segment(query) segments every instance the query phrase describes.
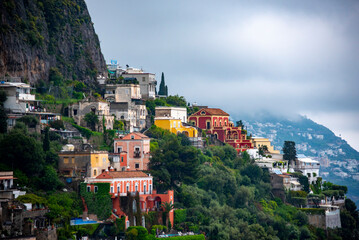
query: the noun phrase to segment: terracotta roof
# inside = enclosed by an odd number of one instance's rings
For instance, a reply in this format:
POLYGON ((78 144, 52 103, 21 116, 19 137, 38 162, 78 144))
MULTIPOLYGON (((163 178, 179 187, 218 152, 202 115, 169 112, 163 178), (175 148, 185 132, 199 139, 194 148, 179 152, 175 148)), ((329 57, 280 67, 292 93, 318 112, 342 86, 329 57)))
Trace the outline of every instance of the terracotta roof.
POLYGON ((133 140, 131 137, 132 136, 134 136, 134 140, 135 140, 144 139, 150 139, 149 137, 141 133, 137 132, 132 132, 134 133, 130 133, 125 136, 121 139, 122 138, 117 138, 114 140, 133 140))
POLYGON ((145 173, 141 171, 105 171, 96 177, 97 179, 120 178, 138 178, 149 177, 148 174, 145 173))
POLYGON ((199 111, 199 112, 203 111, 203 110, 210 114, 211 115, 216 115, 229 116, 229 114, 218 108, 204 108, 200 110, 199 111))

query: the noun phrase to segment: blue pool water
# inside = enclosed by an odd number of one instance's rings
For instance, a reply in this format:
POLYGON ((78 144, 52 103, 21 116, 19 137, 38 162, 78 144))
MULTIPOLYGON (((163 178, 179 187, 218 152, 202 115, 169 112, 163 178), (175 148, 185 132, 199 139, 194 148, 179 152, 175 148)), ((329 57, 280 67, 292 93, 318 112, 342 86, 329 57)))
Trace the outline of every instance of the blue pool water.
POLYGON ((70 223, 71 226, 76 225, 94 224, 98 222, 97 221, 89 220, 84 220, 80 218, 74 218, 76 219, 72 219, 71 218, 70 223))

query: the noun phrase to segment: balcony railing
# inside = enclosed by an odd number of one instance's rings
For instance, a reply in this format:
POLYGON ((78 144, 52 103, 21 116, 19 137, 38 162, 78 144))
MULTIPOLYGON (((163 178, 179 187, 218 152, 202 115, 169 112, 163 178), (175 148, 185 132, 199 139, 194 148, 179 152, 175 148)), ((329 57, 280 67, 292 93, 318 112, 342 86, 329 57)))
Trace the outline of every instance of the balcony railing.
POLYGON ((305 165, 299 164, 301 165, 295 165, 295 169, 319 169, 320 167, 320 165, 318 164, 309 165, 305 165))
POLYGON ((134 151, 134 158, 140 158, 141 156, 141 152, 139 151, 134 151))

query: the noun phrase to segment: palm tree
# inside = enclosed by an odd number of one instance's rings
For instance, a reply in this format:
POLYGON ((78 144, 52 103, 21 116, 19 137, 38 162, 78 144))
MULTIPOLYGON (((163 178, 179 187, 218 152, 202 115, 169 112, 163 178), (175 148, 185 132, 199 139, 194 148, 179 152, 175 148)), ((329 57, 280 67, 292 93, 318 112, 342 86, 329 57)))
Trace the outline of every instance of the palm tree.
POLYGON ((168 229, 169 216, 169 212, 173 209, 174 209, 174 204, 173 206, 172 202, 163 202, 161 205, 161 206, 166 214, 166 225, 168 229))

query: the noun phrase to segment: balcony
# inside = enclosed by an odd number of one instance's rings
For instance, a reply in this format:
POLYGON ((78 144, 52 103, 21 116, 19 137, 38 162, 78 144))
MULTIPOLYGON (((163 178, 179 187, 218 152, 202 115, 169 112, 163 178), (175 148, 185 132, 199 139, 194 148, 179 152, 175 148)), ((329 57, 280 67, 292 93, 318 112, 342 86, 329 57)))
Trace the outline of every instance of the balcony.
POLYGON ((141 158, 141 152, 139 151, 134 151, 134 158, 141 158))
POLYGON ((295 167, 293 168, 301 170, 312 169, 318 169, 320 168, 320 164, 298 164, 300 165, 295 165, 295 167))

